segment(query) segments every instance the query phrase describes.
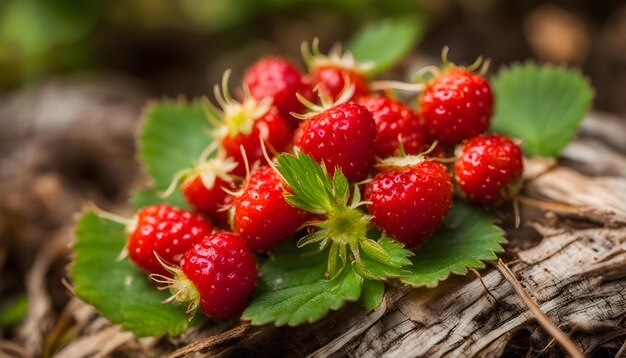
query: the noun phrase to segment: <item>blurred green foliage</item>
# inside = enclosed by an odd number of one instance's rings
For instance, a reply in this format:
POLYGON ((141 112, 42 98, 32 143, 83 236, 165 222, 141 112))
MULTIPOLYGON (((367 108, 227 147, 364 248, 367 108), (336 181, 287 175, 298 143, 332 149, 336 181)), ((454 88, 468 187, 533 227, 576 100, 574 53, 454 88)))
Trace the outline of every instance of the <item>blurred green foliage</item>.
POLYGON ((0 6, 0 84, 5 84, 20 80, 27 79, 44 71, 79 62, 83 50, 72 46, 84 40, 95 24, 103 8, 104 0, 2 0, 0 6))
POLYGON ((324 11, 331 12, 352 24, 361 25, 384 18, 405 17, 420 13, 416 3, 410 0, 379 1, 373 0, 159 0, 0 0, 0 86, 12 86, 40 78, 46 74, 84 68, 107 67, 107 58, 95 58, 94 49, 102 38, 122 42, 135 38, 154 32, 163 32, 169 29, 182 30, 191 34, 208 35, 216 33, 223 37, 232 36, 236 40, 241 40, 241 29, 248 36, 259 36, 254 26, 264 18, 305 21, 309 12, 324 11))

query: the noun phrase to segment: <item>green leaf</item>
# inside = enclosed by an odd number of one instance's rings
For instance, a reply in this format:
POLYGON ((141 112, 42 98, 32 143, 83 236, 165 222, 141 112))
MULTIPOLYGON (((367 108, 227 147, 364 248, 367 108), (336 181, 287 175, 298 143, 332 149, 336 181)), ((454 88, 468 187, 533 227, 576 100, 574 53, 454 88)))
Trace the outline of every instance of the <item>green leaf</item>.
POLYGON ((413 265, 408 268, 409 272, 400 276, 401 281, 409 285, 435 287, 439 281, 445 280, 451 273, 465 275, 468 267, 479 269, 485 267, 484 261, 497 259, 496 253, 504 251, 501 245, 506 242, 501 229, 491 223, 490 217, 480 208, 457 200, 453 205, 451 211, 440 227, 426 243, 415 251, 415 255, 411 260, 413 265))
POLYGON ((355 261, 352 266, 355 272, 364 277, 375 280, 383 280, 390 277, 397 277, 408 273, 409 265, 411 265, 411 260, 408 258, 414 255, 410 250, 405 250, 403 244, 384 236, 378 242, 378 247, 385 251, 387 258, 383 260, 380 255, 375 254, 370 250, 366 250, 362 243, 366 241, 361 242, 363 250, 360 251, 362 265, 355 261))
POLYGON ((425 25, 424 19, 420 16, 414 16, 401 19, 388 20, 368 26, 355 35, 353 39, 348 43, 347 49, 351 51, 357 61, 372 61, 376 64, 370 74, 376 74, 387 70, 395 65, 421 38, 424 31, 425 25))
POLYGON ((306 283, 267 292, 255 297, 243 314, 241 319, 250 320, 255 326, 272 322, 277 326, 287 325, 294 326, 307 322, 311 323, 322 318, 331 310, 338 310, 348 301, 357 301, 361 294, 361 278, 346 265, 343 271, 332 280, 319 279, 311 283, 306 283))
POLYGON ((28 297, 26 294, 22 294, 4 301, 0 307, 0 327, 8 327, 13 325, 19 322, 26 316, 28 309, 28 297))
MULTIPOLYGON (((210 134, 211 126, 206 117, 202 104, 198 102, 158 102, 151 105, 144 114, 144 125, 139 137, 139 156, 147 174, 154 180, 154 188, 161 191, 166 189, 179 170, 193 166, 202 152, 212 141, 210 134)), ((160 202, 164 202, 143 192, 134 203, 138 204, 160 202)), ((184 201, 180 193, 175 193, 169 201, 181 205, 184 201)))
POLYGON ((137 209, 147 206, 159 204, 166 203, 172 206, 185 209, 189 209, 189 205, 186 200, 183 196, 180 190, 176 190, 171 195, 166 198, 160 198, 157 194, 157 190, 150 188, 146 188, 144 189, 140 189, 133 192, 130 200, 133 207, 137 209))
POLYGON ((575 137, 580 122, 590 107, 593 96, 593 90, 585 78, 575 71, 551 65, 545 65, 539 66, 534 63, 526 63, 501 70, 492 82, 495 95, 496 106, 492 126, 493 131, 504 133, 523 140, 522 148, 527 155, 535 156, 558 156, 565 145, 575 137))
POLYGON ((370 280, 364 280, 362 287, 361 293, 361 297, 359 298, 359 302, 366 311, 370 311, 375 309, 379 307, 382 302, 384 298, 384 292, 385 288, 384 283, 380 281, 370 280))
POLYGON ((74 284, 74 293, 84 301, 93 306, 113 323, 121 324, 124 329, 132 331, 138 336, 175 335, 182 333, 190 326, 184 306, 161 303, 169 297, 169 292, 157 290, 144 273, 139 271, 128 259, 118 261, 118 256, 126 244, 127 236, 123 225, 99 217, 90 211, 82 216, 77 225, 76 231, 77 239, 74 248, 75 257, 70 270, 70 277, 74 284))
POLYGON ((313 213, 322 214, 330 212, 339 204, 343 204, 347 201, 349 189, 347 180, 343 174, 337 169, 333 178, 331 178, 326 169, 318 164, 313 158, 306 154, 298 151, 295 155, 283 154, 277 157, 278 162, 277 169, 288 185, 292 189, 293 194, 285 193, 285 198, 288 203, 294 206, 313 213))
POLYGON ((294 241, 290 240, 274 249, 268 262, 260 267, 260 278, 257 283, 257 294, 265 293, 282 289, 311 283, 325 279, 327 253, 323 252, 318 252, 315 247, 311 245, 301 248, 296 246, 294 241))

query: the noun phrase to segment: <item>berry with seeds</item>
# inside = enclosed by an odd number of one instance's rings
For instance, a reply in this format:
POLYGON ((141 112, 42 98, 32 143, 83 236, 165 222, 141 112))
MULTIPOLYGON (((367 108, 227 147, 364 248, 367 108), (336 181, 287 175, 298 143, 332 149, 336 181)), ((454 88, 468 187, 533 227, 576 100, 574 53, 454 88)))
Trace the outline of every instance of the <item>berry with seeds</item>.
POLYGON ((451 206, 453 190, 450 176, 444 164, 431 160, 425 160, 420 156, 410 156, 403 158, 391 158, 381 164, 386 166, 371 181, 366 184, 365 197, 370 213, 373 217, 373 222, 383 229, 388 235, 405 244, 407 248, 413 248, 423 243, 435 230, 447 214, 451 206))
POLYGON ((462 68, 454 67, 444 71, 427 83, 420 100, 420 115, 433 138, 445 144, 457 144, 466 139, 471 138, 487 130, 489 125, 493 107, 493 95, 488 82, 484 77, 470 72, 462 68))
POLYGON ((164 199, 173 193, 178 183, 182 180, 180 188, 188 203, 198 212, 211 218, 214 223, 224 225, 228 218, 227 210, 233 201, 231 193, 235 188, 235 182, 238 178, 232 172, 239 166, 232 157, 226 157, 223 148, 219 148, 219 144, 215 142, 205 149, 194 166, 180 171, 175 175, 169 187, 159 196, 164 199), (210 156, 217 151, 217 155, 210 156))
POLYGON ((357 62, 349 51, 343 52, 339 45, 333 47, 327 56, 322 54, 319 50, 319 40, 315 38, 310 49, 306 43, 302 43, 302 54, 311 74, 313 85, 318 86, 321 91, 327 96, 335 100, 339 98, 343 90, 351 84, 355 87, 353 95, 350 99, 355 100, 370 93, 368 77, 370 72, 373 67, 373 63, 367 62, 357 62))
POLYGON ((140 268, 150 273, 166 274, 167 273, 159 262, 156 254, 171 264, 178 264, 186 250, 199 240, 210 233, 212 229, 211 223, 198 215, 165 204, 146 206, 139 210, 127 230, 130 234, 126 249, 131 260, 140 268))
POLYGON ((261 139, 269 147, 278 152, 285 151, 291 143, 292 135, 292 130, 289 124, 280 114, 276 107, 272 106, 272 99, 268 98, 258 101, 247 91, 241 103, 233 99, 228 90, 228 79, 231 71, 225 71, 222 82, 222 95, 218 85, 214 87, 214 95, 222 110, 213 107, 209 102, 205 103, 212 109, 212 113, 222 113, 217 118, 211 117, 216 128, 216 137, 220 138, 221 144, 225 151, 226 156, 234 158, 238 165, 232 172, 235 176, 246 176, 245 161, 243 157, 242 148, 249 163, 251 164, 263 158, 263 152, 261 148, 261 139))
POLYGON ((359 102, 365 106, 372 114, 376 123, 377 131, 377 138, 375 144, 375 155, 380 158, 385 158, 399 154, 399 138, 406 154, 418 154, 428 149, 430 142, 429 137, 418 116, 410 108, 400 101, 381 96, 367 96, 361 98, 359 102))
POLYGON ((365 180, 373 165, 375 157, 373 144, 376 140, 376 125, 371 113, 362 105, 352 102, 348 102, 331 107, 311 116, 302 123, 295 133, 294 144, 304 153, 309 155, 319 162, 324 162, 331 176, 336 166, 340 169, 350 182, 365 180))
POLYGON ((307 219, 307 213, 288 204, 284 197, 285 190, 282 179, 271 167, 266 166, 260 168, 253 173, 238 195, 233 198, 233 213, 232 228, 235 233, 239 234, 249 248, 256 250, 270 250, 280 243, 290 238, 307 219))
POLYGON ((215 232, 194 243, 190 249, 185 252, 180 264, 180 268, 173 267, 164 262, 160 262, 173 277, 168 277, 161 275, 150 275, 154 280, 165 285, 173 294, 168 301, 188 302, 188 313, 193 315, 199 306, 209 316, 215 318, 221 318, 233 316, 241 312, 246 306, 255 288, 257 276, 257 270, 253 255, 237 235, 227 232, 215 232))
POLYGON ((487 205, 496 205, 515 196, 521 188, 521 177, 523 169, 523 158, 521 149, 511 138, 500 134, 486 134, 471 139, 464 144, 455 164, 455 177, 460 189, 470 201, 487 205))
POLYGON ((272 99, 272 103, 278 110, 281 116, 289 121, 293 127, 297 126, 300 121, 296 118, 291 116, 291 112, 301 113, 305 107, 297 100, 296 93, 299 93, 306 98, 312 98, 313 96, 309 79, 287 60, 279 57, 266 57, 258 61, 249 68, 244 75, 244 83, 248 88, 252 97, 259 101, 267 99, 272 99))

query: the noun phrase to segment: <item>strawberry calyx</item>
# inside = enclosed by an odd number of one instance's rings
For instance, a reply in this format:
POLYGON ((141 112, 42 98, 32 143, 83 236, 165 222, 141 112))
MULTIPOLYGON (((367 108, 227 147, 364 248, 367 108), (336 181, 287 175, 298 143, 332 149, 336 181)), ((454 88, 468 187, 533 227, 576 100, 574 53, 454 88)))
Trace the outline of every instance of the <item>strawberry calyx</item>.
POLYGON ((390 157, 383 159, 379 159, 376 165, 377 168, 398 168, 410 166, 415 166, 422 162, 426 160, 431 160, 426 156, 430 153, 437 147, 438 143, 437 141, 434 141, 428 149, 421 153, 413 155, 406 155, 403 144, 401 139, 399 136, 398 140, 399 146, 399 156, 390 157))
POLYGON ((285 191, 284 195, 285 199, 290 205, 315 214, 323 215, 324 219, 305 223, 302 227, 307 227, 313 230, 298 241, 297 246, 301 247, 311 244, 318 244, 318 252, 328 249, 327 276, 332 279, 338 275, 347 264, 363 267, 367 266, 362 253, 366 253, 368 257, 384 264, 392 264, 390 256, 380 245, 377 241, 368 237, 368 232, 371 228, 371 217, 358 208, 370 202, 361 201, 361 196, 358 183, 355 187, 351 196, 349 182, 338 167, 331 178, 324 164, 320 165, 311 157, 303 153, 296 151, 294 155, 283 154, 277 158, 278 164, 275 169, 292 191, 285 191))
POLYGON ((411 82, 418 83, 426 83, 440 76, 441 74, 454 69, 461 69, 472 73, 476 73, 481 76, 484 76, 488 70, 490 63, 490 59, 486 59, 482 56, 478 56, 473 63, 467 66, 463 66, 456 64, 448 59, 449 47, 445 45, 442 49, 441 56, 442 65, 438 67, 434 65, 426 66, 421 69, 412 75, 411 82))
POLYGON ((200 295, 195 285, 184 273, 181 269, 167 263, 154 251, 155 256, 164 269, 170 273, 171 277, 155 273, 148 275, 152 280, 160 284, 158 287, 159 290, 169 289, 172 294, 170 297, 163 301, 163 303, 173 302, 182 303, 188 303, 186 312, 189 316, 190 322, 199 306, 200 300, 200 295))
POLYGON ((345 77, 344 82, 344 86, 338 98, 335 100, 327 94, 317 85, 313 90, 317 94, 321 104, 315 104, 302 95, 298 93, 296 95, 298 99, 308 110, 308 112, 302 114, 294 112, 290 112, 291 115, 299 119, 304 120, 319 114, 335 106, 349 101, 353 96, 356 89, 354 85, 350 83, 349 77, 345 77))
POLYGON ((318 68, 329 67, 339 68, 351 71, 365 76, 369 76, 376 65, 373 61, 356 61, 353 55, 350 51, 343 51, 340 43, 335 44, 331 49, 327 55, 322 54, 319 49, 319 40, 316 36, 313 40, 310 47, 306 41, 301 44, 301 53, 307 67, 311 70, 318 68))
POLYGON ((219 144, 216 142, 206 147, 199 157, 196 163, 193 167, 182 169, 176 173, 167 189, 159 194, 159 198, 165 198, 171 195, 176 188, 179 182, 187 183, 199 176, 205 188, 212 189, 215 185, 215 183, 218 178, 227 183, 232 183, 238 178, 230 173, 237 167, 238 163, 231 157, 226 157, 224 151, 219 149, 219 144))
POLYGON ((248 87, 244 82, 243 86, 244 94, 243 98, 240 103, 232 97, 228 88, 228 84, 231 70, 229 69, 224 72, 222 79, 221 90, 219 85, 214 85, 214 96, 220 108, 215 107, 209 100, 205 100, 205 108, 208 118, 214 125, 216 129, 216 137, 221 138, 228 136, 233 137, 239 134, 248 135, 253 131, 254 124, 256 120, 262 117, 270 110, 273 101, 272 98, 265 98, 259 101, 252 96, 248 87))

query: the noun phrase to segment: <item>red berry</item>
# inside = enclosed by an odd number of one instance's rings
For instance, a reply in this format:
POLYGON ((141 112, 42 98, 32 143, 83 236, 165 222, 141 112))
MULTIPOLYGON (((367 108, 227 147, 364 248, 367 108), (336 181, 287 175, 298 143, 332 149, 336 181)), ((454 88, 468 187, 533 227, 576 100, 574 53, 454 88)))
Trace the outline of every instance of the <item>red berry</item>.
POLYGON ((364 106, 351 102, 347 102, 330 108, 305 120, 296 131, 294 141, 301 151, 309 155, 319 162, 323 161, 331 174, 337 165, 349 181, 360 181, 366 178, 374 162, 374 143, 376 139, 376 124, 371 114, 364 106))
POLYGON ((285 191, 282 180, 272 168, 267 166, 259 169, 253 173, 244 187, 240 195, 235 197, 233 204, 234 212, 232 224, 233 231, 239 234, 249 248, 256 250, 270 250, 280 243, 290 238, 308 217, 307 213, 288 204, 285 200, 283 195, 285 191))
POLYGON ((400 137, 406 154, 418 154, 428 149, 430 141, 426 131, 423 127, 418 116, 410 108, 400 101, 394 100, 386 97, 374 96, 367 96, 360 99, 360 103, 364 105, 372 114, 375 120, 378 134, 375 144, 375 153, 377 157, 382 158, 393 156, 398 154, 399 144, 398 138, 400 137))
POLYGON ((352 70, 331 66, 314 68, 312 71, 313 84, 319 86, 321 91, 327 96, 334 100, 338 99, 346 86, 345 79, 348 78, 350 85, 355 85, 355 92, 351 99, 356 100, 369 94, 368 82, 364 75, 358 73, 352 70))
POLYGON ((466 139, 471 138, 487 130, 489 126, 493 105, 493 97, 488 81, 483 77, 460 68, 453 68, 443 72, 428 83, 423 91, 420 102, 421 115, 432 136, 444 144, 457 144, 466 139))
POLYGON ((457 159, 455 165, 455 177, 460 188, 470 201, 488 205, 497 204, 504 200, 512 198, 519 191, 523 166, 523 156, 519 146, 506 136, 499 134, 486 134, 474 138, 466 142, 462 149, 462 153, 457 159))
POLYGON ((275 107, 271 107, 268 111, 259 118, 255 119, 250 133, 240 132, 234 134, 228 133, 223 137, 221 142, 227 156, 233 157, 235 161, 239 164, 232 172, 233 175, 244 177, 246 173, 244 162, 240 147, 243 146, 250 166, 255 162, 263 159, 263 153, 260 141, 261 137, 264 141, 266 146, 278 152, 286 151, 291 143, 293 134, 290 126, 278 112, 275 107))
POLYGON ((249 68, 244 76, 244 81, 253 97, 258 100, 269 98, 273 99, 273 105, 277 107, 281 115, 289 121, 293 127, 298 126, 299 120, 291 116, 290 112, 302 113, 305 107, 300 103, 295 94, 298 93, 309 99, 313 98, 311 86, 308 79, 294 66, 285 59, 274 57, 267 57, 258 61, 249 68))
POLYGON ((198 305, 209 317, 220 318, 232 316, 241 312, 246 306, 256 284, 257 270, 253 255, 238 236, 232 233, 224 232, 214 232, 197 242, 185 253, 179 269, 168 267, 174 275, 174 279, 165 281, 174 293, 174 298, 180 301, 190 301, 190 311, 195 311, 198 305))
POLYGON ((450 209, 453 191, 450 176, 445 166, 437 161, 428 160, 400 167, 391 167, 380 172, 366 185, 365 200, 372 203, 367 205, 375 223, 383 229, 386 233, 410 248, 416 247, 425 241, 433 232, 441 222, 450 209))
POLYGON ((196 176, 188 178, 181 184, 181 189, 185 197, 191 206, 197 211, 211 218, 214 222, 223 224, 227 222, 228 218, 228 212, 227 208, 232 204, 232 196, 223 189, 234 190, 233 183, 225 181, 220 178, 215 178, 215 182, 211 188, 207 188, 204 184, 200 176, 196 176))
POLYGON ((139 267, 147 272, 165 274, 167 273, 158 260, 155 253, 168 263, 175 264, 179 263, 184 252, 194 243, 210 233, 212 229, 211 223, 198 215, 164 204, 145 207, 138 211, 134 223, 130 229, 131 233, 127 245, 127 250, 131 260, 139 267))

